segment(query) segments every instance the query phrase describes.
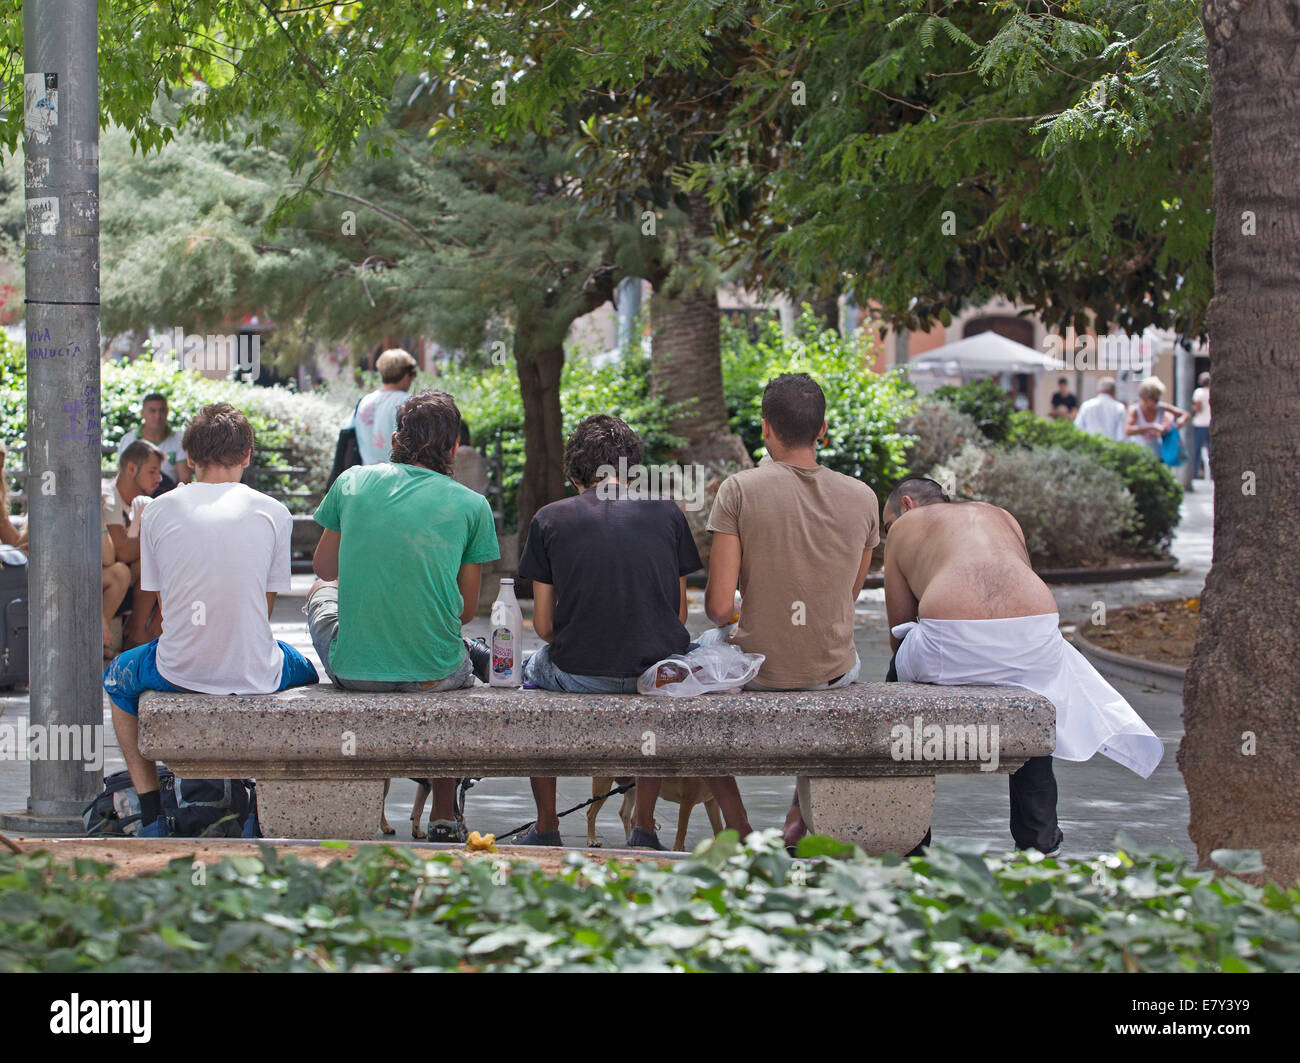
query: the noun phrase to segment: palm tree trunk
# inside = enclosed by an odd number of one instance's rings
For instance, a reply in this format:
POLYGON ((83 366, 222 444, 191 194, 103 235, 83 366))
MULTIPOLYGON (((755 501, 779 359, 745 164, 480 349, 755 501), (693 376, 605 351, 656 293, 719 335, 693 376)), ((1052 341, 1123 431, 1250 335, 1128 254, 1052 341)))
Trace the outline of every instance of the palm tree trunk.
POLYGON ((1215 293, 1208 312, 1214 379, 1214 560, 1203 595, 1200 627, 1184 690, 1185 734, 1177 758, 1190 794, 1190 832, 1203 863, 1215 848, 1261 849, 1269 877, 1292 883, 1300 873, 1300 653, 1297 648, 1300 589, 1300 486, 1300 354, 1292 335, 1300 310, 1300 192, 1294 181, 1295 160, 1300 157, 1300 71, 1294 60, 1300 29, 1296 7, 1285 0, 1205 0, 1202 7, 1212 79, 1215 293))
MULTIPOLYGON (((710 500, 722 478, 753 463, 740 437, 731 432, 723 389, 720 322, 716 285, 708 280, 707 260, 714 237, 712 209, 703 193, 690 194, 689 227, 673 234, 677 259, 672 269, 662 268, 650 277, 655 290, 651 303, 652 347, 651 380, 653 393, 666 403, 691 402, 672 423, 672 431, 688 441, 677 460, 685 465, 698 465, 707 470, 710 500)), ((710 506, 699 512, 686 514, 706 566, 711 538, 705 529, 710 506)))
POLYGON ((664 268, 651 278, 656 291, 650 305, 653 341, 651 375, 652 391, 666 403, 692 402, 675 420, 671 429, 695 446, 729 429, 722 383, 720 325, 716 285, 708 277, 707 258, 713 242, 712 208, 702 193, 692 193, 688 225, 670 234, 676 245, 676 261, 671 269, 664 268))
POLYGON ((565 479, 563 461, 563 436, 560 382, 565 356, 562 342, 539 341, 537 335, 522 328, 516 333, 514 352, 523 405, 525 464, 517 495, 519 541, 521 548, 534 514, 544 505, 565 496, 565 479))

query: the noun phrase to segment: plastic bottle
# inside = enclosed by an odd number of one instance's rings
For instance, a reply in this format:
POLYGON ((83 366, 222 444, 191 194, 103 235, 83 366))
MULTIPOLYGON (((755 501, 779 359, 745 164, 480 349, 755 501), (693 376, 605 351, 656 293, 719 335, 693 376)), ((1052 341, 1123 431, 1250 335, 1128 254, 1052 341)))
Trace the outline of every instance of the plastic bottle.
POLYGON ((519 687, 522 683, 523 654, 522 649, 523 627, 522 614, 514 592, 514 579, 506 578, 501 580, 499 593, 491 612, 491 636, 490 640, 491 656, 489 682, 493 687, 519 687))

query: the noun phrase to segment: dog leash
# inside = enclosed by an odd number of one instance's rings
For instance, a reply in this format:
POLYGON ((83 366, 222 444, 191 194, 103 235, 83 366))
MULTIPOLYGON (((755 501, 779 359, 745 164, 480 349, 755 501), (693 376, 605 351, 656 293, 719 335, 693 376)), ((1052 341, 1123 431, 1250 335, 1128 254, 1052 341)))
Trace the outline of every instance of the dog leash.
MULTIPOLYGON (((557 818, 562 818, 573 812, 580 810, 596 802, 605 800, 613 796, 625 793, 635 787, 635 781, 614 788, 606 794, 594 796, 588 800, 565 811, 557 814, 557 818)), ((527 830, 535 825, 535 820, 524 824, 505 834, 496 836, 496 841, 501 842, 527 830)))
POLYGON ((462 778, 457 780, 457 789, 454 796, 454 818, 460 838, 467 837, 468 833, 464 814, 467 792, 479 780, 472 778, 462 778))

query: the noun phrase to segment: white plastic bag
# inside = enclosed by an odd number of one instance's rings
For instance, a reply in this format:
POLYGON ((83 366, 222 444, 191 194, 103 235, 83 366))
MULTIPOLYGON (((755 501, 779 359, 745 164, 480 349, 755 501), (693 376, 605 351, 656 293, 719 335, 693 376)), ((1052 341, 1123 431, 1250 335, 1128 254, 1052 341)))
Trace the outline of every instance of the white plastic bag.
POLYGON ((637 684, 639 693, 668 697, 687 697, 710 692, 724 691, 739 688, 757 676, 766 655, 743 652, 739 647, 725 643, 704 645, 684 655, 674 655, 656 663, 642 673, 637 684))

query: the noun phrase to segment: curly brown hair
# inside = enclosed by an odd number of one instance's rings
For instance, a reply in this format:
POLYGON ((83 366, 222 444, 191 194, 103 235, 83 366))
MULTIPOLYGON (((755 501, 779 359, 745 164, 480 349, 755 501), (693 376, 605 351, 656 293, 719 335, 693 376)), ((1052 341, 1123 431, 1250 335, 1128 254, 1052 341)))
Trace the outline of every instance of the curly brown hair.
POLYGON ((621 419, 607 414, 597 414, 584 419, 576 426, 566 442, 564 456, 565 474, 575 486, 590 487, 603 480, 608 470, 618 470, 620 457, 626 459, 626 466, 640 465, 643 458, 643 446, 637 434, 621 419))
POLYGON ((422 466, 445 475, 452 475, 452 451, 459 438, 461 414, 452 396, 443 391, 427 390, 413 396, 400 405, 396 413, 397 429, 394 435, 390 462, 422 466))
MULTIPOLYGON (((240 465, 251 453, 254 442, 253 430, 245 415, 229 403, 222 402, 204 406, 190 423, 183 436, 182 446, 190 464, 196 467, 211 465, 226 466, 240 465)), ((124 464, 128 452, 124 451, 122 458, 124 464)))

